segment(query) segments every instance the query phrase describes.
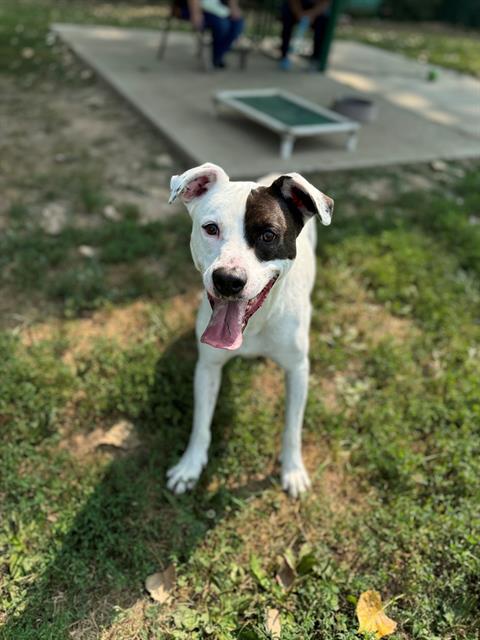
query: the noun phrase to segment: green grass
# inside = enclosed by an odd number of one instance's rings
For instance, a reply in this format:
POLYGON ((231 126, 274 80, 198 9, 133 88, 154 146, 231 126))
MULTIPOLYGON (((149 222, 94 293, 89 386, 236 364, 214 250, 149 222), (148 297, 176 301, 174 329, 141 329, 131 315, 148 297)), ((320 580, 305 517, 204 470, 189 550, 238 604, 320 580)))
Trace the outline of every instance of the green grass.
POLYGON ((39 228, 12 225, 12 229, 0 239, 0 260, 3 270, 0 282, 4 287, 14 290, 19 287, 26 293, 41 294, 52 303, 59 302, 64 313, 71 315, 97 308, 108 302, 124 302, 147 292, 151 284, 146 273, 141 279, 134 267, 143 260, 164 254, 162 280, 155 283, 156 294, 186 291, 192 282, 192 270, 186 259, 188 255, 188 224, 186 219, 165 224, 159 223, 139 224, 128 218, 121 222, 114 223, 106 222, 92 229, 80 229, 68 227, 55 237, 48 236, 39 228), (120 283, 112 283, 111 272, 121 265, 132 265, 131 269, 120 275, 120 283), (84 258, 77 249, 83 245, 91 247, 95 252, 92 258, 84 258), (179 226, 184 234, 184 243, 178 243, 179 226), (177 277, 182 284, 178 287, 173 281, 177 277))
POLYGON ((155 4, 119 2, 112 3, 90 0, 3 0, 0 10, 0 71, 22 77, 28 76, 31 81, 44 77, 59 77, 66 81, 73 81, 79 77, 80 72, 72 62, 72 57, 58 42, 53 34, 49 33, 49 25, 54 22, 63 22, 93 24, 110 24, 120 26, 132 26, 154 28, 159 26, 165 13, 164 3, 160 2, 155 4))
MULTIPOLYGON (((328 176, 325 189, 337 196, 336 224, 321 233, 312 340, 312 386, 306 418, 306 439, 315 490, 297 507, 281 494, 274 464, 283 413, 283 398, 250 391, 274 373, 263 363, 234 362, 228 367, 216 416, 211 460, 199 486, 191 495, 175 498, 165 490, 164 472, 184 448, 191 422, 191 383, 195 354, 191 322, 174 326, 167 318, 177 282, 158 284, 161 300, 154 296, 144 329, 125 343, 109 337, 92 342, 88 351, 75 354, 75 366, 61 358, 72 346, 60 327, 49 337, 30 346, 6 330, 1 338, 2 508, 2 608, 7 614, 2 637, 16 639, 66 638, 73 628, 83 638, 267 638, 263 614, 269 606, 282 611, 283 638, 355 638, 354 601, 362 590, 376 587, 386 599, 401 596, 388 611, 400 623, 396 638, 475 638, 478 628, 480 425, 480 228, 472 217, 478 210, 479 168, 472 167, 465 177, 454 180, 446 195, 443 183, 428 193, 396 194, 373 212, 365 200, 347 192, 353 176, 328 176), (96 424, 109 425, 122 416, 135 421, 142 443, 139 450, 122 455, 97 452, 82 460, 62 444, 70 433, 86 433, 96 424), (178 575, 175 599, 167 606, 154 605, 143 593, 144 577, 174 561, 178 575), (279 555, 288 552, 304 564, 291 590, 285 593, 274 580, 279 555), (335 406, 326 403, 322 389, 335 379, 335 406), (356 215, 341 213, 346 197, 356 215), (401 334, 387 327, 392 318, 403 328, 401 334), (367 316, 371 304, 381 316, 367 316)), ((132 221, 107 225, 96 236, 100 269, 123 259, 129 264, 176 244, 174 263, 194 283, 188 252, 188 227, 167 224, 144 228, 132 221), (131 238, 131 248, 123 247, 123 237, 131 238)), ((72 242, 67 229, 57 243, 40 243, 41 279, 48 281, 50 271, 62 270, 72 242)), ((4 260, 24 264, 41 235, 27 236, 1 252, 4 260)), ((63 279, 63 296, 77 296, 77 280, 63 279)), ((30 283, 20 279, 13 282, 19 295, 28 295, 30 283)))
POLYGON ((419 24, 407 25, 377 21, 372 23, 358 21, 348 25, 341 25, 338 30, 338 36, 358 41, 405 55, 428 64, 438 65, 476 76, 480 76, 480 40, 478 33, 441 29, 434 29, 419 24))

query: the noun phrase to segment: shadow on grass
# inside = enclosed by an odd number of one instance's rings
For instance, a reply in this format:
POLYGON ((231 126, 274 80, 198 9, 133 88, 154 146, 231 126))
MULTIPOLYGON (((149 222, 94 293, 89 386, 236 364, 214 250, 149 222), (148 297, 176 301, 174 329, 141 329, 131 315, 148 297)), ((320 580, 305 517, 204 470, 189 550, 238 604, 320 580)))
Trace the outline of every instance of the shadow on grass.
MULTIPOLYGON (((58 640, 69 637, 94 638, 99 637, 99 627, 109 627, 117 614, 117 608, 127 609, 144 596, 145 577, 171 563, 185 564, 201 543, 209 529, 242 508, 243 498, 264 490, 272 481, 268 477, 257 483, 249 483, 232 491, 225 489, 207 490, 212 477, 221 474, 224 444, 238 418, 235 399, 238 393, 232 382, 232 366, 226 366, 214 421, 210 460, 194 493, 176 497, 166 489, 165 476, 167 468, 177 460, 187 445, 192 419, 193 373, 196 357, 195 336, 190 332, 176 339, 158 360, 154 381, 143 413, 137 423, 142 445, 136 452, 114 459, 70 527, 58 551, 39 579, 29 587, 22 610, 9 618, 0 633, 1 640, 58 640)), ((174 254, 176 264, 185 264, 186 260, 178 260, 178 251, 174 254)), ((340 242, 342 237, 329 239, 340 242)))
POLYGON ((128 608, 144 595, 144 581, 147 576, 172 562, 181 563, 186 562, 210 528, 242 506, 242 496, 263 490, 269 483, 269 479, 231 491, 221 488, 213 492, 206 489, 222 458, 222 443, 235 419, 234 390, 227 365, 219 400, 210 460, 197 489, 192 493, 177 498, 166 489, 165 472, 185 448, 190 430, 192 413, 192 383, 196 352, 193 331, 176 339, 159 360, 149 401, 138 424, 142 445, 136 452, 114 460, 74 521, 54 559, 29 591, 23 612, 8 619, 0 634, 4 640, 41 640, 66 638, 78 628, 78 638, 98 637, 98 626, 108 626, 114 619, 116 607, 128 608), (94 620, 96 632, 88 628, 88 619, 94 620))

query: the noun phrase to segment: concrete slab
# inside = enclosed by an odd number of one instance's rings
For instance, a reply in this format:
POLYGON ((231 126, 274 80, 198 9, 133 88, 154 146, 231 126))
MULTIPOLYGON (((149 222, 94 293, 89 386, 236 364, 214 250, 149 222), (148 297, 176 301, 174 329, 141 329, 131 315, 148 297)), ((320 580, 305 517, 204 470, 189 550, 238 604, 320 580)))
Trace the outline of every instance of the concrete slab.
MULTIPOLYGON (((273 171, 291 171, 312 172, 431 160, 438 158, 456 158, 480 156, 480 138, 463 129, 432 121, 415 112, 395 105, 378 95, 374 95, 380 106, 378 121, 362 127, 356 152, 349 152, 344 149, 342 137, 325 136, 297 141, 293 157, 286 162, 279 157, 277 136, 238 115, 226 113, 218 117, 213 109, 212 96, 216 90, 280 87, 327 107, 338 97, 352 92, 351 88, 328 77, 299 72, 286 74, 276 68, 275 62, 261 55, 251 55, 247 72, 235 70, 207 74, 198 71, 194 58, 194 39, 190 33, 172 34, 165 60, 157 61, 154 54, 160 37, 158 31, 67 25, 54 25, 54 29, 71 48, 78 55, 151 122, 178 150, 191 165, 209 160, 223 166, 232 178, 249 178, 273 171)), ((335 55, 342 57, 341 48, 335 55)))
POLYGON ((354 42, 338 41, 333 48, 329 76, 360 91, 381 95, 392 103, 416 113, 433 122, 443 124, 476 137, 480 138, 480 80, 451 70, 409 59, 403 56, 374 47, 354 42), (437 80, 430 83, 427 79, 427 74, 432 69, 437 72, 437 80))

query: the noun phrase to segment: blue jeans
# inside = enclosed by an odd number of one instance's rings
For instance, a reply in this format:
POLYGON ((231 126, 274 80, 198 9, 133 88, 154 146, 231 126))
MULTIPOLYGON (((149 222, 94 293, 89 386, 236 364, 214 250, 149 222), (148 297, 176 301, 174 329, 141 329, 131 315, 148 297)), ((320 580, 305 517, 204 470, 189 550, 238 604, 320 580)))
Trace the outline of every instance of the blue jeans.
POLYGON ((222 64, 224 55, 230 50, 235 40, 239 37, 243 30, 244 26, 244 22, 242 18, 238 19, 233 19, 229 17, 223 18, 219 17, 204 11, 204 27, 211 30, 212 34, 212 61, 214 66, 218 66, 222 64))
MULTIPOLYGON (((209 29, 212 34, 212 64, 217 67, 223 65, 223 57, 231 48, 235 40, 239 37, 243 30, 244 26, 244 19, 235 19, 228 17, 222 18, 207 12, 203 12, 204 24, 204 29, 209 29)), ((189 20, 189 10, 185 5, 182 9, 182 18, 189 20)))

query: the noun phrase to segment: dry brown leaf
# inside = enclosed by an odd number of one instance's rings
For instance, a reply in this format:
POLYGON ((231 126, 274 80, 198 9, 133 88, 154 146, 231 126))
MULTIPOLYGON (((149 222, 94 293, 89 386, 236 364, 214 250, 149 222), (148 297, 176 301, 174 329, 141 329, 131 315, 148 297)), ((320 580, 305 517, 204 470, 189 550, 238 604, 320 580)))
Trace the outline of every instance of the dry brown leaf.
POLYGON ((361 594, 356 607, 356 612, 359 622, 359 626, 358 633, 375 632, 377 640, 394 632, 398 624, 388 617, 384 612, 384 606, 382 606, 382 600, 379 592, 373 590, 369 590, 361 594))
POLYGON ((270 634, 273 639, 279 639, 281 635, 281 624, 280 613, 277 609, 271 608, 266 609, 266 620, 265 625, 266 629, 270 634))
POLYGON ((162 572, 158 572, 147 577, 145 584, 146 589, 154 600, 160 603, 166 603, 172 596, 172 592, 175 585, 176 573, 174 564, 169 566, 162 572))
POLYGON ((294 581, 296 576, 295 570, 288 561, 287 558, 284 558, 281 566, 276 575, 276 579, 279 585, 286 590, 290 588, 294 581))

